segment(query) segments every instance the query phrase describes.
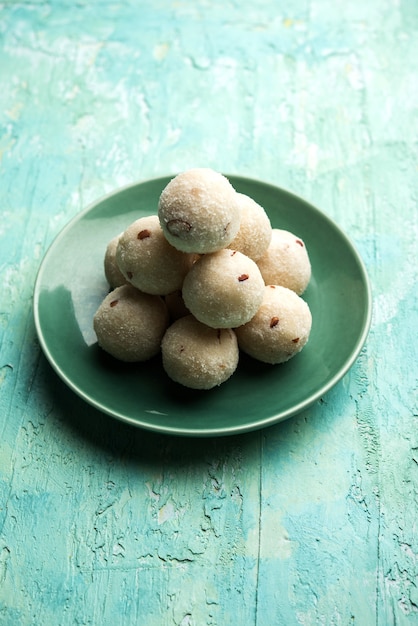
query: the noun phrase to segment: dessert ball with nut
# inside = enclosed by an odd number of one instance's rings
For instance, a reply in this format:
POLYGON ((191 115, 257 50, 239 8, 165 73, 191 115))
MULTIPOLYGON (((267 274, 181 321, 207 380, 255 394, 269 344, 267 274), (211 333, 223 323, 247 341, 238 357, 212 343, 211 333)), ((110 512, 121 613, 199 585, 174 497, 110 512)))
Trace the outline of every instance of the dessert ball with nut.
POLYGON ((271 364, 276 364, 285 362, 302 350, 309 338, 312 322, 311 312, 307 303, 293 291, 284 287, 273 285, 265 286, 263 301, 255 316, 246 324, 236 329, 236 333, 240 349, 257 360, 271 364))
POLYGON ((228 249, 224 249, 213 253, 202 256, 193 266, 185 278, 182 292, 185 305, 196 318, 203 323, 214 328, 233 328, 249 321, 257 311, 262 301, 264 292, 264 282, 259 269, 254 261, 240 252, 228 249))
POLYGON ((105 276, 111 288, 115 288, 124 284, 128 282, 124 275, 122 273, 117 264, 116 259, 116 254, 117 246, 119 241, 120 235, 118 235, 110 240, 106 248, 104 260, 104 268, 105 276))
POLYGON ((225 176, 208 168, 195 168, 184 172, 178 175, 169 182, 162 192, 159 200, 158 213, 161 226, 166 237, 170 244, 176 248, 185 252, 206 253, 214 252, 227 246, 237 234, 240 223, 240 209, 236 191, 225 176))
POLYGON ((160 343, 168 324, 168 314, 166 306, 162 298, 158 296, 142 293, 131 285, 123 285, 110 292, 104 299, 95 314, 93 323, 99 346, 117 359, 128 362, 145 361, 156 355, 160 349, 160 343))
POLYGON ((117 265, 124 276, 130 283, 143 292, 155 295, 166 295, 182 288, 183 280, 193 261, 194 257, 178 250, 169 244, 163 234, 157 215, 151 215, 140 218, 131 224, 121 235, 117 246, 116 259, 117 265))
POLYGON ((271 241, 272 227, 268 216, 263 207, 256 202, 250 197, 244 194, 237 193, 238 198, 241 211, 241 219, 239 231, 228 247, 239 251, 256 261, 265 253, 271 241))
POLYGON ((177 320, 168 328, 163 338, 161 346, 163 367, 170 378, 174 381, 184 386, 195 389, 210 389, 223 383, 233 374, 237 367, 239 358, 239 351, 236 336, 232 329, 213 329, 196 320, 191 314, 177 320))
POLYGON ((257 262, 263 277, 266 284, 272 284, 284 286, 294 291, 299 295, 303 293, 308 285, 311 275, 311 265, 307 250, 304 241, 299 237, 288 231, 279 229, 273 229, 270 245, 265 253, 257 262))

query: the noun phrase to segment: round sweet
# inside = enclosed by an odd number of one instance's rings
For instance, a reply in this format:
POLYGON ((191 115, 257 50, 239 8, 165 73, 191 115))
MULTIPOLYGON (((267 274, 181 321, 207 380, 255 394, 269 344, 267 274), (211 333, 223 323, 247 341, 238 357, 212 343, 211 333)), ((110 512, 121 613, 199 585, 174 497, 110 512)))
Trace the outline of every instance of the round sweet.
POLYGON ((191 314, 177 320, 168 328, 163 338, 161 345, 163 367, 168 376, 174 381, 184 386, 196 389, 210 389, 223 383, 233 374, 237 367, 239 358, 239 351, 236 336, 232 329, 213 329, 196 320, 191 314))
POLYGON ((309 338, 312 322, 311 312, 307 303, 293 291, 285 287, 274 285, 265 286, 263 302, 255 316, 246 324, 235 330, 240 349, 254 358, 260 361, 271 364, 284 363, 302 350, 309 338))
POLYGON ((116 261, 121 272, 130 283, 143 292, 155 295, 165 295, 181 288, 185 276, 191 265, 191 256, 176 249, 167 242, 156 215, 149 216, 140 218, 131 224, 120 236, 116 254, 116 261))
POLYGON ((93 324, 99 346, 104 350, 119 360, 128 362, 145 361, 159 353, 161 340, 168 325, 168 314, 166 306, 161 297, 143 293, 139 291, 130 285, 123 285, 110 292, 104 299, 95 314, 93 324))
POLYGON ((208 253, 224 248, 230 243, 237 233, 240 225, 240 210, 236 192, 226 177, 208 168, 195 168, 184 172, 178 175, 169 182, 162 192, 159 201, 158 214, 163 231, 168 241, 176 248, 185 252, 208 253))
POLYGON ((264 255, 271 241, 272 227, 268 216, 263 207, 257 203, 251 198, 245 194, 237 193, 241 211, 241 219, 239 231, 228 247, 232 249, 237 250, 256 261, 264 255))
POLYGON ((193 266, 184 280, 182 293, 185 305, 196 318, 203 323, 214 328, 234 328, 243 324, 250 320, 257 311, 263 299, 265 285, 259 269, 254 261, 240 252, 228 249, 224 249, 214 253, 202 256, 193 266))
POLYGON ((116 259, 116 252, 120 234, 112 239, 108 244, 106 248, 104 260, 104 268, 105 276, 111 288, 115 288, 122 285, 127 283, 127 280, 120 270, 117 264, 116 259))
POLYGON ((288 288, 300 295, 304 292, 311 278, 311 265, 306 247, 302 239, 287 231, 278 229, 273 229, 270 244, 266 252, 257 262, 259 268, 266 284, 280 285, 288 288))

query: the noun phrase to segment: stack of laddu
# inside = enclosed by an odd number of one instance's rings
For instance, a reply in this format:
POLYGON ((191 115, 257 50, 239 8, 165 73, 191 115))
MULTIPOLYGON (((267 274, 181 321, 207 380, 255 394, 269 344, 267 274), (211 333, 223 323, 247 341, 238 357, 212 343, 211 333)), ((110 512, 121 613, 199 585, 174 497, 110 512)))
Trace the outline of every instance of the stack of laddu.
POLYGON ((105 274, 112 290, 101 303, 94 317, 94 328, 100 347, 114 357, 127 362, 146 361, 161 351, 164 370, 171 379, 184 386, 197 389, 210 389, 227 381, 237 368, 240 350, 263 362, 271 364, 284 363, 300 351, 308 341, 312 322, 310 308, 301 297, 311 278, 311 266, 305 244, 298 236, 285 230, 273 229, 264 208, 251 198, 236 191, 225 176, 208 168, 194 168, 175 176, 162 191, 158 205, 158 214, 139 218, 108 243, 104 260, 105 274))

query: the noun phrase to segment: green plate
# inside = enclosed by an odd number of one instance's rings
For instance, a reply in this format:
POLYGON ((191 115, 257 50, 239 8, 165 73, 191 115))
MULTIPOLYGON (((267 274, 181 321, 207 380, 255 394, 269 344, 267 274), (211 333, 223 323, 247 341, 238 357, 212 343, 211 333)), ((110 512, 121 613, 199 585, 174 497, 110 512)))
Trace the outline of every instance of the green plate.
POLYGON ((238 370, 225 384, 208 391, 190 390, 172 382, 163 371, 159 356, 144 364, 124 364, 109 357, 98 348, 92 326, 93 315, 108 289, 103 270, 103 259, 107 243, 137 218, 156 212, 160 193, 172 177, 160 178, 125 187, 91 205, 68 224, 51 245, 39 269, 34 292, 34 311, 36 328, 42 349, 54 369, 69 387, 100 411, 134 425, 162 433, 189 436, 212 436, 236 434, 265 427, 288 418, 317 401, 342 378, 355 361, 366 339, 371 320, 371 291, 364 265, 354 246, 334 222, 310 204, 295 195, 269 184, 237 176, 227 176, 236 190, 250 196, 265 208, 273 227, 291 231, 305 240, 312 264, 312 280, 303 296, 310 306, 313 322, 310 340, 301 353, 283 365, 265 365, 241 354, 238 370))

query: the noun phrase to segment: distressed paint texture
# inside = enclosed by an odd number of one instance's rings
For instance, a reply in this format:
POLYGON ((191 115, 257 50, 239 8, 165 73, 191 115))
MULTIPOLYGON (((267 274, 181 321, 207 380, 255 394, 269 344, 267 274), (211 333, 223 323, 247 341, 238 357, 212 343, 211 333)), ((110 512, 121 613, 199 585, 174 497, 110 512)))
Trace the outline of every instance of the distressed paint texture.
POLYGON ((300 0, 290 3, 236 1, 69 2, 33 1, 0 4, 0 272, 0 625, 193 626, 238 624, 260 626, 408 626, 418 623, 418 514, 417 295, 418 4, 412 0, 331 1, 300 0), (40 352, 32 319, 32 292, 37 268, 50 242, 68 220, 91 201, 124 184, 198 165, 266 180, 297 192, 331 215, 354 240, 364 259, 374 288, 374 314, 370 337, 359 359, 344 380, 311 409, 273 428, 239 437, 194 441, 161 437, 131 429, 88 408, 58 381, 40 352))

